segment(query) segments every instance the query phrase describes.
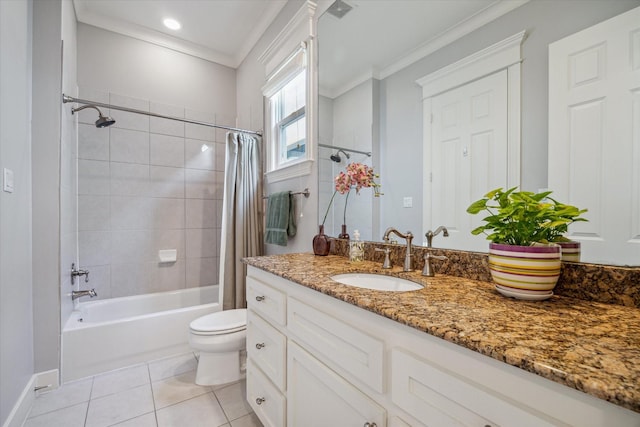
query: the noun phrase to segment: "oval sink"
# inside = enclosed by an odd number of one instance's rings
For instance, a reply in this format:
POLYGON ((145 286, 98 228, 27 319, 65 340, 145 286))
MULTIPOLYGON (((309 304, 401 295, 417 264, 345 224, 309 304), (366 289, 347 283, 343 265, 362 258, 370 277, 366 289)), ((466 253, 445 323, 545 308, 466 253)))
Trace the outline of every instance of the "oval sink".
POLYGON ((342 284, 350 286, 375 290, 384 291, 401 292, 418 290, 423 288, 423 286, 417 283, 401 278, 377 274, 355 273, 348 273, 331 276, 332 279, 342 284))

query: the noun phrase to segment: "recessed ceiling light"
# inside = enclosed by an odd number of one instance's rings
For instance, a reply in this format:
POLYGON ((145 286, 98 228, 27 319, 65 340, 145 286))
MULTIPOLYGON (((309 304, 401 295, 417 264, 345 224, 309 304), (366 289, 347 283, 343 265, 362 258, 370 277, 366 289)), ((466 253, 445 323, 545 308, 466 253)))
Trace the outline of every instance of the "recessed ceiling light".
POLYGON ((178 30, 181 28, 181 24, 177 20, 170 18, 166 18, 163 22, 166 27, 172 30, 178 30))

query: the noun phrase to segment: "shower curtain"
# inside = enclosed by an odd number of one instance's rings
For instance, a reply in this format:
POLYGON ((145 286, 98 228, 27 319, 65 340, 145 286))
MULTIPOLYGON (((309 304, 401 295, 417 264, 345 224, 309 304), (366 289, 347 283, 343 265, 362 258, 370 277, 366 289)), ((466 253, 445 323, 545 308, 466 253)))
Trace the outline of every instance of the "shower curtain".
POLYGON ((246 293, 245 286, 246 266, 240 261, 244 257, 256 256, 264 254, 263 233, 263 223, 260 210, 262 203, 262 181, 260 152, 261 138, 241 133, 229 132, 227 136, 221 240, 220 268, 219 283, 223 288, 223 310, 246 307, 246 293))

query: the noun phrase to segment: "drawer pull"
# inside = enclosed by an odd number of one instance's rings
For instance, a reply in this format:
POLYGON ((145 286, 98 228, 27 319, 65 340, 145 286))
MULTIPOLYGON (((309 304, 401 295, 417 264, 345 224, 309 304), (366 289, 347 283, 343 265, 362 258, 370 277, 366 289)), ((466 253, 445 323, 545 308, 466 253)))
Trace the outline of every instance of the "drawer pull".
POLYGON ((256 301, 260 302, 264 300, 266 298, 263 296, 257 296, 255 297, 256 301))
POLYGON ((259 405, 261 405, 264 401, 265 403, 265 398, 260 397, 256 399, 256 403, 259 405))
POLYGON ((255 345, 256 349, 260 350, 261 348, 265 347, 265 344, 263 343, 258 343, 255 345))

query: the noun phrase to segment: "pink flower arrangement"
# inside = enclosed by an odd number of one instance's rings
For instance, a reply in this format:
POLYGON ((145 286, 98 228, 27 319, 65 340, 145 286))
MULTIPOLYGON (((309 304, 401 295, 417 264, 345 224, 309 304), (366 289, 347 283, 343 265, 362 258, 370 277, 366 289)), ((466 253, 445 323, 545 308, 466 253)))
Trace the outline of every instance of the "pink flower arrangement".
POLYGON ((336 193, 347 194, 347 199, 345 200, 344 219, 346 224, 346 210, 349 193, 353 187, 358 195, 361 188, 373 188, 374 193, 374 197, 378 197, 383 194, 379 192, 380 185, 374 181, 374 178, 380 178, 378 174, 374 173, 373 167, 360 163, 353 162, 346 165, 346 173, 341 171, 334 179, 335 185, 335 190, 330 201, 322 223, 323 226, 336 193))

